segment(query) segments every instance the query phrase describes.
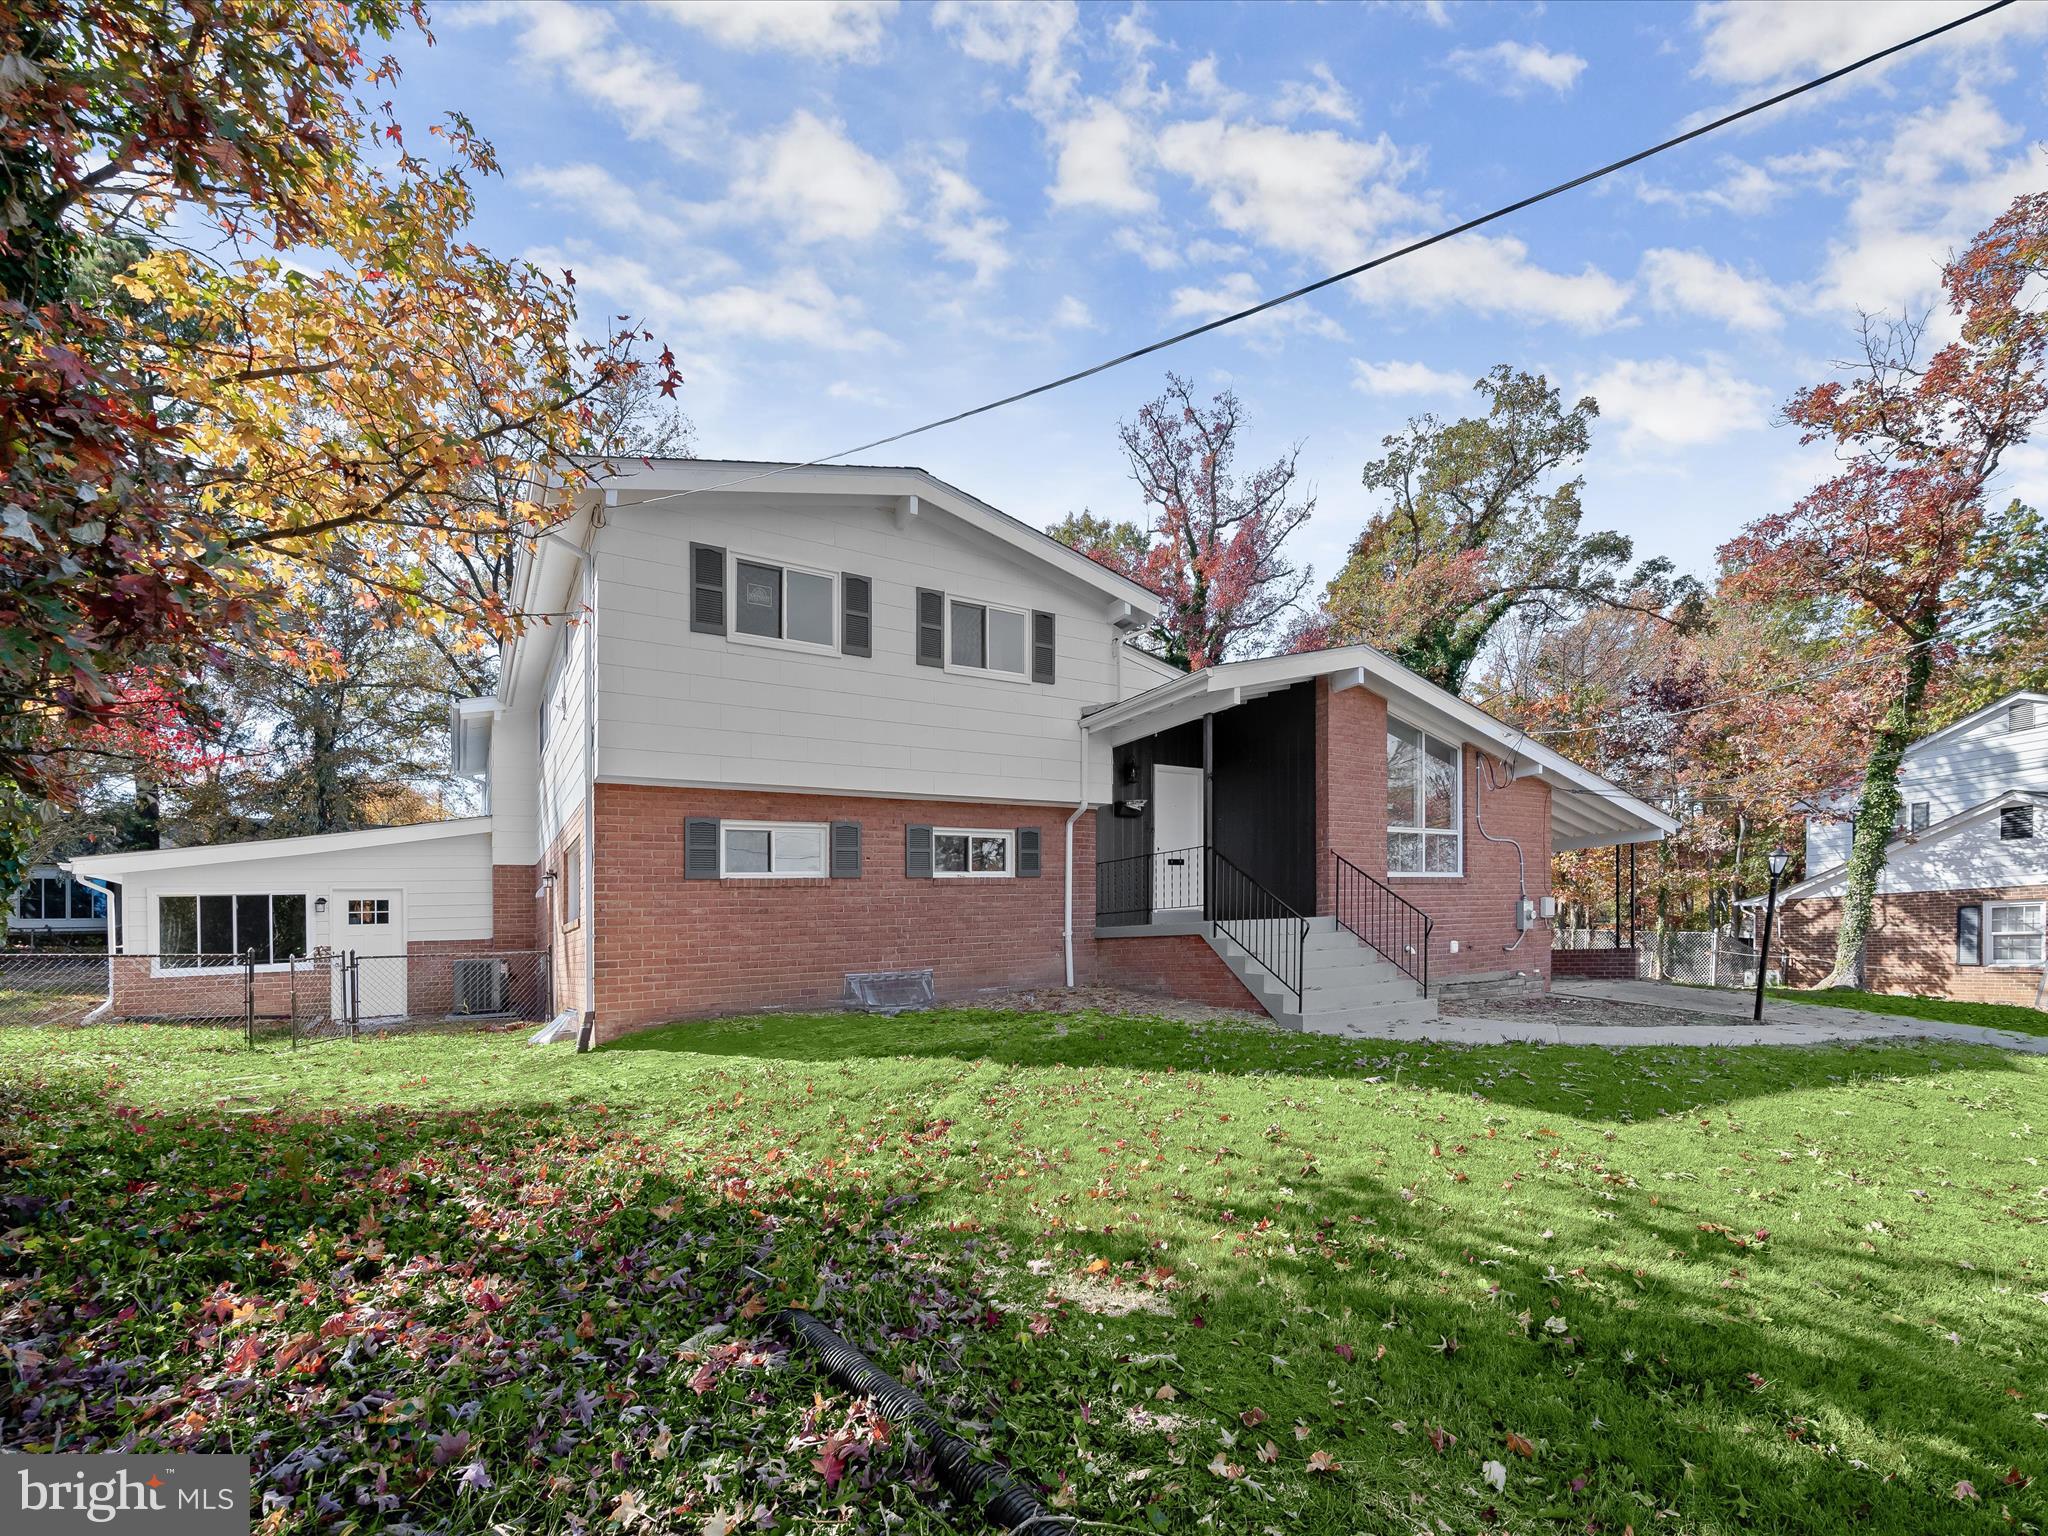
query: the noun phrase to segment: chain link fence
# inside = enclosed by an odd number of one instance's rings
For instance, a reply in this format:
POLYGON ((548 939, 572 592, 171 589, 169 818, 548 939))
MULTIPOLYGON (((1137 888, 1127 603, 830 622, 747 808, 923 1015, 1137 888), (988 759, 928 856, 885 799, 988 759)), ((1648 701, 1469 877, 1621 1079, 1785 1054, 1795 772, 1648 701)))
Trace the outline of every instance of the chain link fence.
POLYGON ((537 1026, 552 1018, 552 968, 548 951, 447 952, 427 948, 407 955, 374 956, 331 951, 275 964, 257 964, 251 954, 71 954, 0 952, 0 1027, 55 1027, 121 1023, 171 1025, 239 1032, 249 1045, 281 1040, 290 1044, 437 1029, 537 1026))
MULTIPOLYGON (((1757 953, 1754 941, 1724 930, 1710 932, 1639 929, 1634 937, 1635 978, 1729 989, 1753 989, 1756 983, 1757 953)), ((1615 929, 1608 927, 1559 930, 1553 937, 1553 949, 1578 951, 1628 948, 1624 929, 1624 942, 1617 946, 1615 929)), ((1785 972, 1786 958, 1782 948, 1775 951, 1765 979, 1775 985, 1785 972)))

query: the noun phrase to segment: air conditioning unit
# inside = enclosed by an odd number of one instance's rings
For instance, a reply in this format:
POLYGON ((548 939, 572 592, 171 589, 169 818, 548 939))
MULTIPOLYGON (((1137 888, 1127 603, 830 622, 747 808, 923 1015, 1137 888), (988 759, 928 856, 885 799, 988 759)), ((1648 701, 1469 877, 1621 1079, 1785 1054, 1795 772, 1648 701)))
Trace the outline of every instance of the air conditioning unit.
POLYGON ((504 959, 493 957, 455 959, 453 973, 454 1012, 459 1015, 499 1015, 509 1011, 509 965, 504 959))

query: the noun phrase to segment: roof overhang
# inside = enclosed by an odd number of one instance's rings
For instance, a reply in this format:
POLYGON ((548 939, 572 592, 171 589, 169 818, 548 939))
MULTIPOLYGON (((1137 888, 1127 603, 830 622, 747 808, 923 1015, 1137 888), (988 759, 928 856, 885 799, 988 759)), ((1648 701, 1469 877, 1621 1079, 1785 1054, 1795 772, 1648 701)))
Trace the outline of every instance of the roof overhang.
POLYGON ((501 706, 495 696, 452 700, 449 707, 450 747, 450 770, 457 777, 482 778, 488 776, 492 727, 501 706))
POLYGON ((377 848, 489 833, 492 821, 486 816, 415 824, 407 826, 221 844, 79 856, 61 863, 71 873, 113 880, 158 869, 221 864, 377 848))
POLYGON ((1372 647, 1360 645, 1217 665, 1084 714, 1083 728, 1114 747, 1307 681, 1325 679, 1333 692, 1362 687, 1382 697, 1403 720, 1449 739, 1478 746, 1505 763, 1516 780, 1538 779, 1551 787, 1551 847, 1555 851, 1660 840, 1678 830, 1678 821, 1417 674, 1372 647))

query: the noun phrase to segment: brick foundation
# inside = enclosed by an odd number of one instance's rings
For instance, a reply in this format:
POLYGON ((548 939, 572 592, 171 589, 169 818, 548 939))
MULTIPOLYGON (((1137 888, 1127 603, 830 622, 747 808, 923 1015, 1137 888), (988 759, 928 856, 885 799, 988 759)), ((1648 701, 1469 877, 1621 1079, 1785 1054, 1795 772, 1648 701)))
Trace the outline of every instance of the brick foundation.
POLYGON ((1464 873, 1456 879, 1388 879, 1386 868, 1386 701, 1362 687, 1333 692, 1319 682, 1316 701, 1318 912, 1335 910, 1333 849, 1433 918, 1428 968, 1432 983, 1462 976, 1522 972, 1546 987, 1552 970, 1551 924, 1538 919, 1514 950, 1517 861, 1516 848, 1482 838, 1477 826, 1482 792, 1488 832, 1520 844, 1527 896, 1537 902, 1550 893, 1550 786, 1529 778, 1500 789, 1480 788, 1482 770, 1476 750, 1467 747, 1461 755, 1464 873))
POLYGON ((1260 1004, 1200 934, 1187 934, 1093 940, 1090 944, 1086 977, 1081 976, 1083 949, 1077 940, 1077 978, 1223 1007, 1263 1011, 1260 1004))
MULTIPOLYGON (((1996 889, 1882 894, 1876 898, 1865 953, 1865 987, 1871 991, 2034 1006, 2042 980, 2041 968, 1956 964, 1956 908, 2002 900, 2048 900, 2048 885, 1996 889)), ((1840 897, 1796 899, 1780 903, 1772 945, 1774 963, 1782 953, 1788 986, 1817 986, 1833 969, 1841 903, 1840 897)), ((1982 935, 1983 954, 1990 955, 1989 931, 1982 935)))
POLYGON ((1606 948, 1554 950, 1549 953, 1552 979, 1593 980, 1634 980, 1638 978, 1637 951, 1633 948, 1606 948))
MULTIPOLYGON (((243 1020, 249 1001, 248 979, 244 968, 152 974, 153 956, 119 955, 110 958, 112 1018, 127 1020, 243 1020)), ((254 977, 253 1002, 258 1019, 284 1020, 326 1011, 331 981, 325 952, 291 972, 259 968, 254 977)))
POLYGON ((545 943, 536 941, 544 929, 542 922, 542 904, 535 896, 540 876, 533 865, 493 865, 492 873, 493 944, 502 950, 523 950, 547 948, 545 943))
MULTIPOLYGON (((601 784, 597 791, 598 1036, 601 1040, 665 1020, 769 1008, 838 1006, 847 972, 931 968, 940 998, 958 997, 982 988, 1063 984, 1063 822, 1072 807, 1003 805, 601 784), (835 880, 684 880, 684 823, 691 816, 794 822, 856 821, 862 826, 862 878, 835 880), (910 879, 903 874, 905 827, 919 825, 1040 829, 1043 874, 1037 878, 980 880, 910 879)), ((1093 927, 1093 828, 1085 817, 1076 826, 1075 932, 1087 936, 1093 927)))

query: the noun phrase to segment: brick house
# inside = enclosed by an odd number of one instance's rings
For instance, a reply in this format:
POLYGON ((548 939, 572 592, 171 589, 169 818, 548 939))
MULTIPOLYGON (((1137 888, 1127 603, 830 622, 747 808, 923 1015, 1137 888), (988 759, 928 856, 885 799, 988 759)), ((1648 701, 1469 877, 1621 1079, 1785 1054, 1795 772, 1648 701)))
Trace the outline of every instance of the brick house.
POLYGON ((378 878, 323 884, 317 849, 265 844, 76 859, 74 872, 126 891, 128 951, 155 955, 187 943, 194 870, 211 867, 250 911, 275 892, 325 900, 324 919, 271 945, 342 948, 358 913, 390 913, 389 944, 402 954, 446 943, 546 952, 554 999, 590 1042, 670 1019, 768 1007, 836 1007, 882 972, 956 999, 987 988, 1109 981, 1267 1010, 1297 1027, 1341 1031, 1431 1014, 1445 984, 1548 984, 1551 851, 1666 836, 1671 820, 1365 646, 1177 672, 1129 643, 1157 613, 1156 595, 920 470, 654 460, 577 494, 516 570, 514 603, 539 619, 504 650, 497 696, 457 704, 451 722, 457 768, 488 780, 489 815, 453 830, 343 834, 383 851, 378 878))
MULTIPOLYGON (((2035 1005, 2041 994, 2048 911, 2048 695, 2018 691, 1916 742, 1906 752, 1899 774, 1902 807, 1881 874, 1865 956, 1865 985, 1882 992, 2035 1005)), ((1805 877, 1780 894, 1778 952, 1788 985, 1815 985, 1832 971, 1854 807, 1846 798, 1807 823, 1805 877)))

